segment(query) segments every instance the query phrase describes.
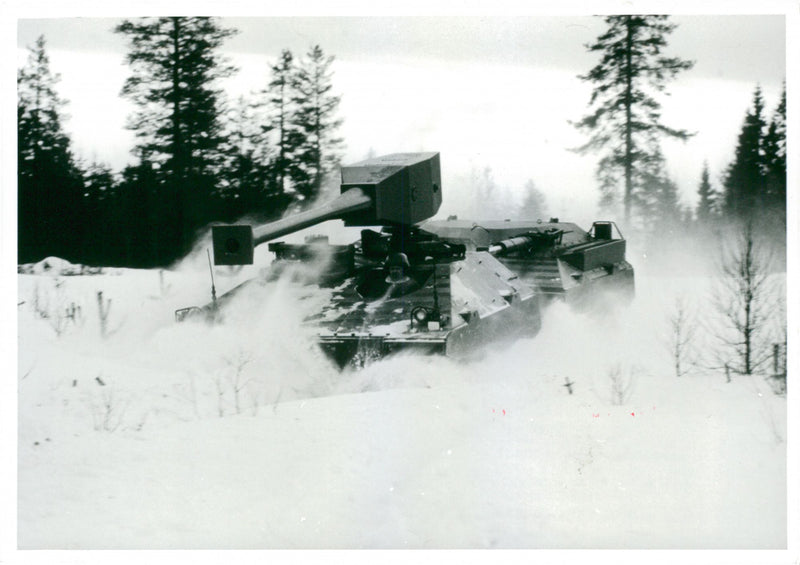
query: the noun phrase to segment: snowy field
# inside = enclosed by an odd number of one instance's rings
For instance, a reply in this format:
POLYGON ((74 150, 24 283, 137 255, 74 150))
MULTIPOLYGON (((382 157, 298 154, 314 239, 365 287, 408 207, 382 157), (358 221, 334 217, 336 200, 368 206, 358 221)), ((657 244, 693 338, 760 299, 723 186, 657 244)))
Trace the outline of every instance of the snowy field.
MULTIPOLYGON (((631 308, 604 318, 581 315, 558 303, 546 310, 542 333, 467 364, 433 357, 398 357, 373 364, 362 371, 338 373, 316 350, 300 320, 323 296, 278 281, 234 304, 226 325, 174 324, 173 310, 209 301, 208 267, 203 255, 171 271, 106 269, 100 274, 67 275, 70 265, 54 260, 18 277, 18 544, 21 549, 423 549, 787 549, 787 398, 774 394, 765 376, 725 378, 723 372, 694 369, 678 379, 668 352, 670 309, 680 295, 700 317, 714 282, 706 276, 664 278, 637 272, 637 296, 631 308)), ((224 292, 249 273, 217 271, 217 291, 224 292)))

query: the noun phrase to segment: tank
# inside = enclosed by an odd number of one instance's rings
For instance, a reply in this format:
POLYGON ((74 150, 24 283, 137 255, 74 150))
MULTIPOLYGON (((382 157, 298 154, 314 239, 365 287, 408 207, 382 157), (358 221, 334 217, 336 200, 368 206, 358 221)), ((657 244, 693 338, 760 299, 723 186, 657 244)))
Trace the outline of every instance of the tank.
MULTIPOLYGON (((539 332, 543 300, 586 296, 603 283, 627 285, 632 293, 633 270, 624 259, 625 241, 609 222, 596 222, 590 233, 563 222, 476 222, 454 219, 432 221, 442 202, 439 153, 403 153, 374 158, 341 168, 340 196, 315 209, 260 226, 239 225, 213 226, 211 235, 215 265, 252 265, 256 246, 266 243, 276 257, 265 276, 271 279, 291 270, 298 282, 328 289, 330 300, 304 322, 314 326, 319 346, 339 367, 360 365, 399 352, 414 352, 468 359, 487 348, 539 332), (301 244, 276 241, 282 236, 331 219, 342 219, 346 226, 362 227, 359 240, 347 245, 331 245, 326 238, 312 237, 301 244)), ((258 282, 250 280, 203 307, 184 308, 176 312, 177 321, 199 316, 216 320, 223 316, 225 303, 244 287, 258 282)))

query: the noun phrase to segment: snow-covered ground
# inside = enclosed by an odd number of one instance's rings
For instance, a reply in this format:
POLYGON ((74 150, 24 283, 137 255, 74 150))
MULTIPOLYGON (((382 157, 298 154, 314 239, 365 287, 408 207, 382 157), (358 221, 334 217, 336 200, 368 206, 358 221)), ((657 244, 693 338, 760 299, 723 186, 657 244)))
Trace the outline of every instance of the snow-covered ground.
MULTIPOLYGON (((693 370, 678 379, 667 351, 669 316, 675 297, 682 296, 702 316, 712 284, 708 277, 637 276, 637 298, 627 310, 593 318, 556 303, 546 311, 542 333, 465 364, 438 357, 398 357, 373 364, 362 371, 338 373, 315 349, 300 321, 321 295, 278 281, 234 303, 226 324, 174 323, 173 310, 209 300, 208 269, 203 257, 170 271, 111 269, 99 274, 64 276, 59 267, 18 275, 18 544, 21 549, 511 548, 532 549, 787 549, 787 398, 774 394, 763 376, 726 379, 722 372, 693 370)), ((217 270, 217 291, 224 292, 249 273, 217 270)))

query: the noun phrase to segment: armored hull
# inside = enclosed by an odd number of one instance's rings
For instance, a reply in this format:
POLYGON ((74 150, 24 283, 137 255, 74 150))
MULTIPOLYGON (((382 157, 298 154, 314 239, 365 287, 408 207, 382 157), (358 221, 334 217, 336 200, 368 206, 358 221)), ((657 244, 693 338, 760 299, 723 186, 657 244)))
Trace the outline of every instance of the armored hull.
POLYGON ((447 220, 431 220, 422 224, 422 228, 448 241, 465 245, 467 249, 494 249, 498 259, 526 283, 537 289, 545 302, 555 299, 561 300, 581 309, 604 303, 610 295, 629 302, 634 296, 634 269, 626 259, 626 241, 612 222, 595 222, 588 232, 573 223, 560 222, 555 218, 546 223, 540 220, 490 221, 479 222, 451 218, 447 220), (496 242, 512 242, 523 237, 522 244, 499 246, 496 242))
POLYGON ((441 354, 456 358, 469 358, 489 346, 524 335, 535 335, 541 324, 538 294, 495 258, 484 252, 467 252, 459 259, 422 268, 412 273, 407 281, 395 283, 386 280, 381 270, 369 272, 362 277, 353 277, 335 289, 331 300, 318 315, 307 320, 318 329, 320 347, 341 366, 350 363, 358 365, 370 360, 402 351, 441 354))

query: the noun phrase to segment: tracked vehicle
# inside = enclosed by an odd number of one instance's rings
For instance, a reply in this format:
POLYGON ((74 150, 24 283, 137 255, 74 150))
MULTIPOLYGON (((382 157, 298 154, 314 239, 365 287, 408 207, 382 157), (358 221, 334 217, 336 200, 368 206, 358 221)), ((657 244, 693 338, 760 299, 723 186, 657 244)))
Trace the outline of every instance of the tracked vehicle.
MULTIPOLYGON (((612 236, 610 223, 596 223, 590 233, 566 223, 441 221, 429 220, 438 212, 442 199, 439 153, 403 153, 370 159, 341 168, 341 194, 319 208, 254 228, 248 225, 216 226, 212 229, 214 261, 217 265, 253 264, 254 248, 266 242, 276 257, 267 277, 290 271, 302 282, 330 289, 330 301, 305 321, 316 329, 319 345, 339 366, 357 365, 401 351, 441 354, 464 359, 497 342, 535 334, 540 330, 542 299, 555 296, 584 296, 602 284, 632 290, 633 270, 624 258, 626 240, 612 236), (331 219, 342 219, 346 225, 363 227, 359 241, 346 245, 332 245, 324 238, 313 238, 300 245, 276 240, 288 234, 331 219)), ((217 317, 225 302, 242 289, 237 288, 206 306, 180 309, 175 316, 180 321, 193 316, 217 317)))

